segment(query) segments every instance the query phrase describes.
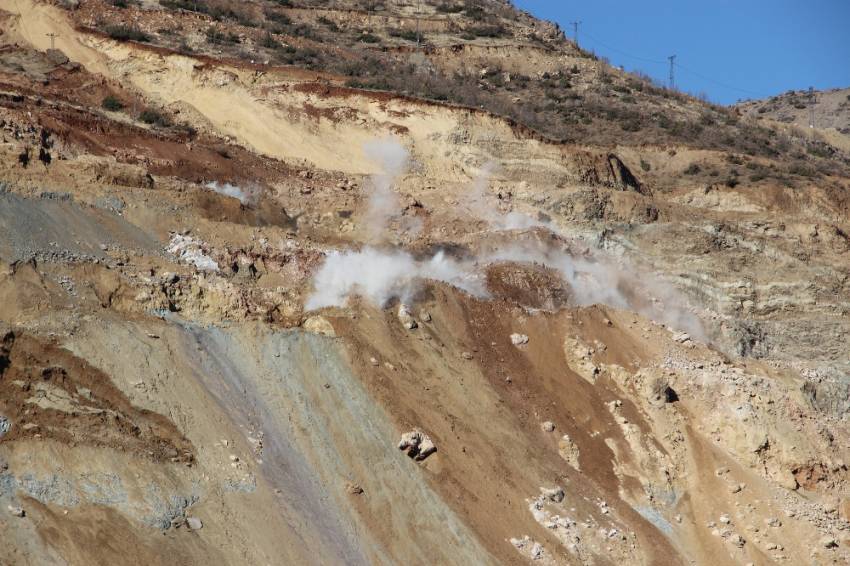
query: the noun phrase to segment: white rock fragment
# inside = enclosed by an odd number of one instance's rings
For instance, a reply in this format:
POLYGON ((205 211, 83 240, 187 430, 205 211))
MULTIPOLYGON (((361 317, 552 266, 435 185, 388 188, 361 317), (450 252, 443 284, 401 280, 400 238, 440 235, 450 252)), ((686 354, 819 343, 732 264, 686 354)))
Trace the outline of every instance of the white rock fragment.
POLYGON ((531 556, 532 560, 538 560, 542 558, 544 553, 544 550, 541 544, 535 542, 531 550, 531 556))
POLYGON ((674 334, 672 338, 675 342, 683 344, 691 341, 690 335, 684 332, 679 332, 674 334))
POLYGON ((541 429, 545 432, 553 432, 556 428, 554 423, 550 421, 546 421, 541 424, 541 429))
POLYGON ((166 251, 175 256, 181 261, 194 266, 197 270, 202 271, 216 272, 219 271, 219 264, 207 254, 206 247, 204 243, 189 236, 177 234, 173 234, 166 251))
POLYGON ((398 317, 404 328, 408 330, 412 330, 418 327, 418 325, 412 314, 412 313, 407 305, 403 303, 400 303, 398 311, 398 317))
POLYGON ((24 509, 22 507, 10 505, 8 507, 9 512, 13 515, 17 517, 25 517, 26 513, 24 509))
POLYGON ((780 527, 782 524, 781 520, 775 517, 770 517, 772 518, 765 519, 765 522, 768 526, 776 528, 780 527))
POLYGON ((187 517, 186 522, 187 526, 192 530, 199 530, 203 527, 203 523, 198 517, 187 517))
POLYGON ((527 536, 521 539, 517 538, 511 538, 510 543, 518 549, 524 548, 530 541, 529 537, 527 536))
POLYGON ((435 445, 428 435, 420 430, 416 429, 403 434, 398 445, 399 450, 406 451, 407 455, 417 461, 422 461, 437 450, 435 445))
POLYGON ((528 336, 524 334, 514 333, 510 335, 511 343, 516 346, 527 344, 529 340, 528 336))

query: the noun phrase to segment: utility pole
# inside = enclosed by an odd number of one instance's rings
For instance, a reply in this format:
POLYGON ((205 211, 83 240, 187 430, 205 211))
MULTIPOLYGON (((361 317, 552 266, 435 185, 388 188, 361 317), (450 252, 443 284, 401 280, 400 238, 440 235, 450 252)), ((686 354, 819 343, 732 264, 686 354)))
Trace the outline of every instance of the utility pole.
POLYGON ((674 70, 675 60, 677 56, 675 54, 668 57, 669 62, 670 60, 669 73, 669 87, 672 91, 675 87, 674 74, 674 70))
POLYGON ((814 109, 815 101, 815 96, 813 87, 809 86, 809 127, 814 129, 815 125, 815 107, 814 109))
POLYGON ((574 32, 574 42, 577 48, 579 46, 578 41, 578 31, 579 25, 583 22, 579 21, 574 21, 569 23, 573 26, 574 32))
POLYGON ((55 49, 55 38, 60 36, 57 34, 52 32, 45 34, 50 38, 51 46, 51 50, 55 49))
POLYGON ((416 29, 417 47, 420 45, 421 41, 420 27, 421 9, 421 0, 418 0, 417 6, 416 29))

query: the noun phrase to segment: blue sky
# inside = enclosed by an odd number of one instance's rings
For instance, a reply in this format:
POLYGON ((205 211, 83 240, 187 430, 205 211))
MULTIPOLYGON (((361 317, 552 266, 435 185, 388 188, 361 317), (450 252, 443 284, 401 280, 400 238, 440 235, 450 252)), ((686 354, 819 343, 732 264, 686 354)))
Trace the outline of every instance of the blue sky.
POLYGON ((569 22, 580 20, 578 43, 628 70, 639 70, 666 82, 668 73, 667 55, 677 54, 676 83, 678 88, 696 94, 705 93, 710 100, 724 104, 734 103, 739 99, 766 97, 792 89, 850 87, 850 0, 579 0, 514 0, 514 4, 538 17, 558 22, 571 39, 573 29, 569 22))

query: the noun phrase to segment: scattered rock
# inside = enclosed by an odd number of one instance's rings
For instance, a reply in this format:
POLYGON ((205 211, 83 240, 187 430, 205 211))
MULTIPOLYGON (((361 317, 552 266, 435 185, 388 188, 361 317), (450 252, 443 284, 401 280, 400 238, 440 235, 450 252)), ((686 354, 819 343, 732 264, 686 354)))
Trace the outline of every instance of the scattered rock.
POLYGON ((186 524, 190 530, 199 530, 203 527, 203 523, 200 519, 196 517, 191 516, 186 518, 186 524))
POLYGON ((528 336, 524 334, 514 333, 510 335, 511 343, 516 346, 521 345, 527 344, 529 340, 528 336))
POLYGON ((677 394, 670 385, 668 379, 662 376, 661 377, 657 377, 650 383, 650 400, 655 404, 659 404, 672 403, 678 401, 678 396, 677 394))
POLYGON ((577 445, 573 442, 569 436, 569 435, 564 434, 559 441, 558 446, 559 455, 576 470, 579 470, 579 450, 577 445))
POLYGON ((564 500, 565 494, 564 490, 558 486, 554 488, 541 488, 541 493, 543 497, 553 502, 558 503, 562 502, 564 500))
POLYGON ((465 351, 461 353, 461 357, 466 360, 471 360, 473 359, 473 355, 469 352, 465 351))
POLYGON ((834 537, 828 536, 824 536, 820 542, 823 547, 830 549, 838 547, 838 543, 834 537))
POLYGON ((430 322, 432 321, 432 317, 429 311, 425 310, 421 310, 423 311, 420 311, 419 316, 420 320, 424 322, 430 322))
POLYGON ((69 58, 59 49, 53 48, 46 50, 45 54, 47 59, 53 64, 57 66, 63 65, 69 62, 69 58))
POLYGON ((363 489, 360 485, 350 482, 346 482, 346 489, 347 493, 354 495, 360 495, 364 493, 363 489))
POLYGON ((679 332, 674 334, 672 338, 675 342, 683 344, 691 341, 691 337, 687 333, 683 332, 679 332))
POLYGON ((731 519, 727 514, 723 514, 718 519, 720 523, 725 524, 727 525, 731 523, 731 519))
POLYGON ((398 313, 398 317, 405 329, 410 330, 416 329, 418 325, 411 312, 409 308, 406 304, 402 303, 399 307, 398 313))
POLYGON ((437 450, 435 445, 428 435, 419 430, 413 430, 403 434, 398 445, 399 450, 406 451, 407 455, 417 461, 422 461, 437 450))
POLYGON ((729 536, 728 540, 734 545, 740 548, 745 545, 746 541, 743 537, 736 533, 734 533, 729 536))
POLYGON ((10 505, 8 507, 9 512, 13 515, 17 517, 25 517, 26 514, 24 509, 22 507, 10 505))
POLYGON ((540 560, 543 556, 544 550, 541 544, 535 542, 531 550, 531 556, 532 560, 540 560))
POLYGON ((0 414, 0 437, 4 436, 11 428, 11 421, 6 417, 0 414))
POLYGON ((556 428, 554 423, 550 421, 546 421, 541 424, 541 429, 545 432, 553 432, 556 428))
POLYGON ((796 490, 799 486, 799 485, 795 476, 790 470, 784 470, 778 474, 777 483, 782 487, 789 490, 796 490))

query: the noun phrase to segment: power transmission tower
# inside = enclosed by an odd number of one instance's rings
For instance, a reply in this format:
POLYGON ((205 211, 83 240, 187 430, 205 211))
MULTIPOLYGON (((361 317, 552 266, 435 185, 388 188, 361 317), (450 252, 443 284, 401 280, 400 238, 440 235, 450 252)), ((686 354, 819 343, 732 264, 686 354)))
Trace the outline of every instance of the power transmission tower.
POLYGON ((672 91, 675 87, 674 74, 674 70, 676 55, 672 55, 667 58, 670 62, 669 71, 669 87, 672 91))
POLYGON ((809 86, 809 127, 814 129, 815 125, 815 96, 813 87, 809 86))
POLYGON ((55 49, 55 38, 60 36, 57 34, 52 32, 45 34, 50 38, 51 46, 51 50, 55 49))
POLYGON ((579 25, 583 22, 579 21, 574 21, 569 23, 573 26, 574 32, 574 42, 577 48, 579 46, 578 39, 578 31, 579 25))

